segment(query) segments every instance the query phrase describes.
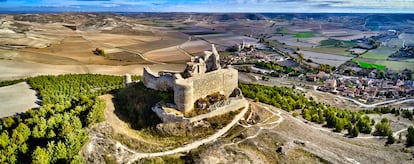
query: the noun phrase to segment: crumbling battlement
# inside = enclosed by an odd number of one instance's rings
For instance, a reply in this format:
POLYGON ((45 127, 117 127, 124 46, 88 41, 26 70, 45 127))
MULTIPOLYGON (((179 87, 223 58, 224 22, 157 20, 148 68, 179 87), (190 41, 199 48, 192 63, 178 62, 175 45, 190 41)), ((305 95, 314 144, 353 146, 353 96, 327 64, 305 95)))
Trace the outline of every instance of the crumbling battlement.
POLYGON ((195 101, 208 95, 219 92, 219 93, 228 97, 232 94, 233 90, 238 87, 238 71, 230 67, 226 68, 221 68, 220 64, 219 55, 214 45, 212 45, 212 51, 205 51, 203 57, 193 57, 190 62, 188 62, 185 70, 181 73, 161 72, 158 74, 153 74, 149 68, 144 68, 142 81, 145 86, 156 90, 167 91, 174 91, 174 102, 177 109, 184 113, 191 111, 194 107, 195 101))

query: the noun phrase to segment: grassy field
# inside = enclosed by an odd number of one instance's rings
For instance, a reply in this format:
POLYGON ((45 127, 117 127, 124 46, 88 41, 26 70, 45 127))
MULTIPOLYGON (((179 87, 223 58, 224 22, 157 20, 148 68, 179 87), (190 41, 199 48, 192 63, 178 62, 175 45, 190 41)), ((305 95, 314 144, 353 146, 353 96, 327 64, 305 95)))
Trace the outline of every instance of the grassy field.
POLYGON ((357 63, 358 63, 358 64, 360 67, 368 69, 373 68, 380 70, 385 70, 386 68, 386 66, 378 64, 370 63, 362 61, 361 61, 354 59, 353 61, 357 63))
POLYGON ((387 61, 379 60, 374 63, 384 65, 388 68, 392 70, 401 71, 405 69, 407 69, 414 70, 414 62, 395 61, 387 61))
POLYGON ((389 54, 384 54, 371 52, 367 52, 360 56, 362 58, 373 59, 382 60, 386 60, 388 58, 389 54))
POLYGON ((364 54, 357 58, 353 59, 354 62, 362 62, 375 64, 379 65, 384 66, 389 69, 395 71, 401 71, 405 69, 407 69, 414 70, 414 59, 395 61, 391 61, 386 59, 395 51, 395 49, 389 48, 380 47, 380 48, 372 50, 364 54))
POLYGON ((300 32, 295 34, 295 38, 307 38, 314 37, 314 33, 312 32, 300 32))

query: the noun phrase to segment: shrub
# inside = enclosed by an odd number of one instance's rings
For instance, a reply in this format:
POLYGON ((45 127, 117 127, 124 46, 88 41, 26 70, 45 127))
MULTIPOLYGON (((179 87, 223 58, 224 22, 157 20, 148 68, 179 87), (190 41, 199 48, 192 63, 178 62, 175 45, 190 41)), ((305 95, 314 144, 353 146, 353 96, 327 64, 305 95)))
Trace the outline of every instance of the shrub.
POLYGON ((295 110, 292 114, 293 117, 297 117, 298 115, 298 114, 295 110))
POLYGON ((385 143, 389 144, 393 144, 395 141, 395 139, 392 134, 388 134, 387 138, 387 142, 385 143))
POLYGON ((352 135, 353 137, 357 137, 359 134, 359 130, 357 126, 356 126, 352 128, 352 135))
POLYGON ((406 146, 413 146, 414 144, 414 130, 413 126, 409 126, 408 130, 407 130, 408 132, 406 136, 407 140, 406 142, 406 146))

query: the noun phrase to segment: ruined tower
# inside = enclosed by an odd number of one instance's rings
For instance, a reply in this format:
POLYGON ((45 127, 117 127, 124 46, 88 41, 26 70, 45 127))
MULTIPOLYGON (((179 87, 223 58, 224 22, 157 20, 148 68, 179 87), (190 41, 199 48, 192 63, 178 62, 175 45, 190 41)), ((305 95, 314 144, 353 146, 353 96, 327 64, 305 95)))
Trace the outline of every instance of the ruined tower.
POLYGON ((221 68, 219 55, 216 47, 212 44, 212 51, 205 51, 203 56, 192 57, 190 62, 188 62, 185 71, 178 73, 170 73, 161 72, 157 74, 152 73, 149 68, 144 68, 142 80, 145 86, 156 90, 169 91, 174 91, 174 101, 176 109, 184 113, 191 111, 194 107, 195 101, 201 98, 203 98, 214 93, 219 93, 227 97, 229 97, 234 90, 238 87, 238 71, 230 67, 226 68, 221 68))

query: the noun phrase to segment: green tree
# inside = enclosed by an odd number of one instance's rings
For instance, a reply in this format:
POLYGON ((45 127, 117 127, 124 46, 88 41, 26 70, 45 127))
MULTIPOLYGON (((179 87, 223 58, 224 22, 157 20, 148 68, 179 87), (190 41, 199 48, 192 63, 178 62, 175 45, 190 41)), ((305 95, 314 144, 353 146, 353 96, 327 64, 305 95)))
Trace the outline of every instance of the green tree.
POLYGON ((359 134, 359 130, 357 126, 356 126, 352 128, 352 135, 353 137, 357 137, 359 134))
POLYGON ((3 131, 0 136, 0 150, 6 148, 10 143, 10 141, 8 131, 3 131))
POLYGON ((32 136, 35 138, 41 138, 45 137, 47 129, 47 123, 46 119, 45 119, 42 117, 37 120, 39 121, 36 121, 36 125, 33 128, 32 132, 32 136))
POLYGON ((393 136, 391 132, 390 134, 388 134, 387 138, 387 142, 385 143, 389 144, 393 144, 395 142, 395 138, 393 136))
POLYGON ((312 118, 308 110, 307 109, 303 109, 305 110, 302 110, 302 114, 304 119, 310 121, 311 121, 312 118))
POLYGON ((49 155, 48 155, 47 151, 40 147, 38 145, 32 154, 32 163, 35 164, 46 164, 50 163, 49 155))
POLYGON ((311 121, 314 122, 318 122, 319 120, 319 115, 315 113, 315 114, 312 115, 311 121))
POLYGON ((64 139, 67 151, 67 158, 70 159, 71 159, 78 153, 82 146, 87 140, 87 133, 85 130, 81 129, 78 129, 66 135, 64 139))
POLYGON ((372 130, 372 127, 370 125, 370 120, 368 116, 365 116, 363 117, 357 121, 356 126, 358 127, 359 131, 366 134, 370 134, 372 130))
POLYGON ((46 150, 48 155, 49 155, 51 163, 55 163, 57 159, 56 158, 54 155, 55 151, 55 147, 56 147, 55 141, 49 141, 46 146, 46 150))
POLYGON ((414 130, 413 126, 409 126, 407 130, 408 132, 406 136, 407 140, 406 139, 406 144, 409 148, 409 146, 413 146, 414 144, 414 130))
POLYGON ((347 125, 348 134, 351 135, 352 135, 352 131, 353 127, 351 123, 349 121, 347 125))
POLYGON ((293 117, 297 117, 298 115, 298 114, 295 110, 292 114, 293 117))
POLYGON ((62 161, 66 161, 67 159, 67 155, 68 151, 65 144, 63 142, 59 141, 55 147, 54 149, 52 161, 57 161, 55 162, 62 160, 62 161))
POLYGON ((335 131, 337 132, 341 132, 344 128, 345 124, 344 126, 344 122, 343 119, 339 118, 336 119, 335 127, 335 131))
POLYGON ((5 129, 9 128, 13 126, 15 122, 13 118, 14 117, 8 117, 2 120, 2 125, 3 125, 5 129))
POLYGON ((82 156, 78 155, 74 156, 72 162, 71 160, 70 164, 82 164, 86 163, 84 158, 82 156))
POLYGON ((88 114, 86 120, 88 126, 93 125, 95 123, 101 122, 104 121, 104 117, 105 103, 102 99, 97 98, 95 101, 95 103, 92 107, 91 111, 88 114))
POLYGON ((30 129, 27 125, 23 123, 19 123, 19 125, 13 130, 12 135, 13 142, 17 144, 17 145, 21 145, 22 144, 29 139, 30 133, 31 135, 30 129))
POLYGON ((376 128, 375 133, 376 135, 387 136, 393 133, 392 132, 392 131, 389 124, 388 119, 384 118, 380 121, 382 122, 375 125, 375 130, 376 128))
POLYGON ((303 52, 300 52, 299 55, 299 63, 302 63, 304 59, 304 55, 303 52))

